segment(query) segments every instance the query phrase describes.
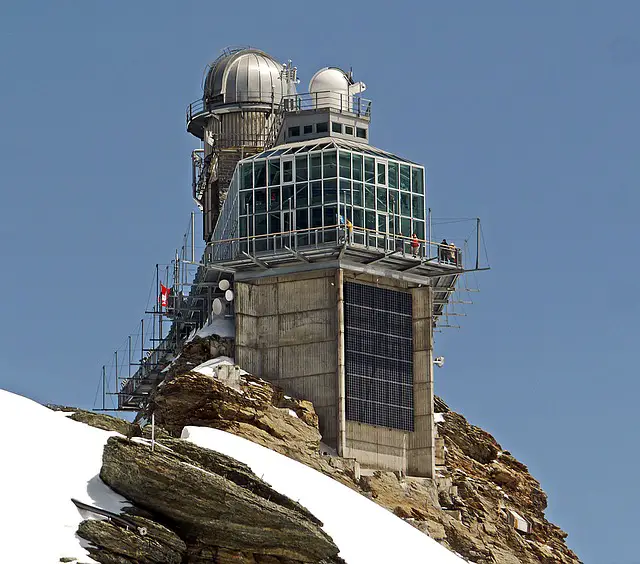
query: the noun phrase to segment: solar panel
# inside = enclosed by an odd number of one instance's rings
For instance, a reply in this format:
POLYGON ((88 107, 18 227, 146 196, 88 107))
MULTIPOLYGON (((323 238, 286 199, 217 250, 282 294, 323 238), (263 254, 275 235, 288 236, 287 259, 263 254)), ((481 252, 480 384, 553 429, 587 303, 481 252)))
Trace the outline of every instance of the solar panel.
POLYGON ((410 431, 414 429, 413 365, 412 315, 412 302, 410 293, 350 282, 344 283, 345 333, 346 418, 352 421, 410 431))

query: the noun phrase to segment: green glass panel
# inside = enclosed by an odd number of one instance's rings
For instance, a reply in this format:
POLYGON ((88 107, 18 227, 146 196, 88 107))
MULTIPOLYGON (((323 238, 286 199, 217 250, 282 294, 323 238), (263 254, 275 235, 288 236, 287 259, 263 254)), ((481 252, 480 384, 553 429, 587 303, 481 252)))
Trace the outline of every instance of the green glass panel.
POLYGON ((255 235, 263 235, 267 234, 267 214, 256 214, 255 217, 255 235))
POLYGON ((417 167, 412 167, 412 192, 420 194, 424 194, 424 189, 423 170, 417 167))
POLYGON ((411 181, 411 169, 409 165, 404 165, 400 165, 400 188, 404 190, 410 191, 411 185, 410 187, 411 181))
POLYGON ((412 208, 413 217, 417 219, 424 219, 424 197, 419 195, 415 195, 412 197, 413 203, 413 210, 412 208))
POLYGON ((353 211, 353 222, 354 226, 363 227, 364 227, 364 210, 361 208, 354 208, 353 211))
POLYGON ((375 183, 375 160, 371 157, 365 157, 364 161, 365 167, 365 182, 371 183, 375 183))
POLYGON ((399 213, 399 192, 396 190, 389 190, 389 200, 388 204, 389 206, 389 210, 395 213, 399 213))
POLYGON ((366 211, 365 217, 366 223, 365 227, 368 229, 376 231, 376 216, 375 212, 371 211, 366 211))
POLYGON ((335 150, 333 151, 323 152, 323 178, 333 178, 337 176, 337 154, 335 150))
POLYGON ((310 154, 310 177, 312 180, 321 179, 322 170, 321 161, 321 153, 310 154))
POLYGON ((254 169, 255 187, 262 187, 266 186, 266 161, 259 161, 254 163, 254 169))
POLYGON ((411 194, 401 193, 400 200, 400 211, 401 215, 406 216, 411 216, 411 194))
POLYGON ((314 228, 322 227, 323 207, 314 207, 310 209, 311 215, 311 227, 314 228))
POLYGON ((387 184, 386 179, 386 165, 383 163, 378 163, 377 166, 377 183, 382 185, 386 185, 387 184))
POLYGON ((307 208, 300 210, 299 208, 296 212, 296 229, 299 230, 307 229, 309 225, 308 218, 308 210, 307 208))
POLYGON ((410 219, 402 218, 401 221, 401 232, 404 236, 409 237, 412 235, 411 228, 411 221, 410 219))
POLYGON ((336 206, 327 206, 323 208, 324 210, 324 226, 327 227, 334 226, 338 225, 337 208, 336 206))
POLYGON ((358 182, 353 182, 353 204, 356 206, 364 206, 363 191, 363 185, 358 182))
POLYGON ((425 226, 424 221, 414 221, 414 231, 419 239, 424 240, 425 238, 425 226))
POLYGON ((268 163, 269 177, 269 186, 278 185, 280 184, 280 159, 279 158, 275 159, 270 159, 268 163))
POLYGON ((308 206, 309 201, 308 192, 308 186, 307 182, 302 184, 296 184, 296 188, 295 205, 296 208, 304 207, 308 206))
POLYGON ((241 185, 243 189, 253 188, 253 167, 252 163, 244 163, 242 166, 242 183, 241 185))
POLYGON ((343 151, 340 151, 339 156, 339 169, 340 177, 345 178, 351 178, 351 153, 343 151))
POLYGON ((296 172, 296 182, 308 180, 308 163, 307 154, 302 156, 298 156, 295 158, 296 172))
POLYGON ((266 189, 256 189, 254 193, 255 193, 255 212, 262 212, 266 211, 266 189))
POLYGON ((323 189, 324 195, 324 204, 335 203, 337 202, 337 182, 335 179, 323 180, 324 191, 323 189))
POLYGON ((282 175, 283 183, 288 183, 293 181, 293 161, 283 161, 282 166, 282 175))
POLYGON ((370 210, 375 210, 375 186, 371 185, 365 185, 365 207, 370 210))
POLYGON ((341 203, 351 204, 351 181, 340 179, 340 199, 341 203))
POLYGON ((294 203, 292 199, 293 191, 293 186, 289 185, 282 188, 282 209, 286 210, 294 207, 294 203))
POLYGON ((269 210, 280 210, 280 188, 278 187, 276 188, 269 188, 269 210))
POLYGON ((246 237, 247 235, 247 219, 248 219, 245 215, 244 217, 240 217, 239 222, 239 231, 240 237, 246 237))
POLYGON ((377 211, 387 211, 387 189, 383 187, 377 187, 376 192, 377 190, 377 211))
POLYGON ((281 213, 275 213, 269 214, 269 234, 279 233, 282 231, 281 226, 281 213))
POLYGON ((363 155, 353 154, 353 179, 359 181, 363 181, 363 155))
POLYGON ((247 191, 240 191, 240 208, 239 213, 242 214, 253 213, 253 193, 252 189, 247 191))
POLYGON ((398 183, 398 163, 389 160, 388 167, 388 184, 390 188, 398 188, 399 184, 398 183))
POLYGON ((322 204, 322 181, 310 182, 311 192, 311 205, 322 204))

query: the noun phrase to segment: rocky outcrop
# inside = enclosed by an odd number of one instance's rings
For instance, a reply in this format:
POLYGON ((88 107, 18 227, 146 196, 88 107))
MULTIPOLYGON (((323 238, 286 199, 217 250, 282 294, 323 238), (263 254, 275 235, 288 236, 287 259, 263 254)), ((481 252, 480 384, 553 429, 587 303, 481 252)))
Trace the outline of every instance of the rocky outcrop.
MULTIPOLYGON (((101 479, 114 490, 153 514, 186 542, 187 562, 283 562, 298 563, 339 562, 337 547, 321 528, 321 523, 305 509, 272 489, 253 475, 247 467, 225 456, 184 443, 177 447, 178 441, 163 446, 158 444, 153 452, 145 442, 134 442, 114 437, 108 440, 104 453, 101 479)), ((100 544, 109 553, 115 552, 100 544)))
POLYGON ((180 564, 187 549, 185 542, 174 532, 154 521, 137 516, 130 516, 129 519, 134 521, 138 526, 138 530, 127 529, 103 520, 88 520, 81 523, 77 531, 77 535, 93 544, 89 549, 90 556, 99 562, 107 564, 127 564, 131 563, 148 564, 180 564), (139 534, 142 528, 146 534, 139 534))
POLYGON ((46 407, 55 411, 61 411, 69 414, 68 418, 103 430, 116 432, 126 436, 132 437, 141 436, 141 430, 139 425, 102 413, 97 413, 71 407, 48 404, 46 407))

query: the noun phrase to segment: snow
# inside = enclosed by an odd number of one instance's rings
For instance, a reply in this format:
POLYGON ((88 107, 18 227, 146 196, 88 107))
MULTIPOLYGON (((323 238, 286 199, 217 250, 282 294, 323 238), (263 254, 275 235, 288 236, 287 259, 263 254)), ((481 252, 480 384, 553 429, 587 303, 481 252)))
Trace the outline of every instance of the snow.
POLYGON ((220 316, 221 317, 216 316, 209 320, 209 322, 195 333, 193 333, 188 337, 187 342, 192 341, 195 336, 205 338, 213 335, 217 335, 221 337, 235 337, 235 325, 234 318, 227 318, 220 316))
MULTIPOLYGON (((217 368, 222 365, 228 365, 233 366, 235 365, 235 361, 232 357, 221 356, 216 358, 209 360, 191 369, 191 370, 210 377, 215 377, 217 372, 217 368)), ((249 374, 245 371, 240 369, 240 374, 243 375, 249 374)))
POLYGON ((92 562, 75 533, 80 522, 95 516, 78 510, 72 502, 71 498, 118 513, 127 501, 104 484, 99 477, 104 445, 109 437, 118 434, 97 429, 69 419, 66 414, 55 412, 28 399, 0 389, 0 441, 2 445, 2 462, 0 466, 0 501, 2 508, 0 512, 0 562, 55 563, 62 557, 74 557, 83 562, 92 562))
POLYGON ((434 416, 434 422, 437 423, 442 423, 445 421, 443 413, 435 413, 434 416))
POLYGON ((459 564, 465 561, 390 512, 349 488, 311 468, 243 438, 216 429, 196 427, 185 427, 181 437, 202 447, 221 452, 249 465, 255 474, 261 477, 277 491, 302 504, 324 523, 324 530, 329 534, 340 549, 340 556, 349 564, 387 564, 395 562, 418 564, 459 564))
POLYGON ((289 415, 293 417, 298 418, 298 417, 297 413, 293 410, 292 409, 288 409, 288 411, 289 415))

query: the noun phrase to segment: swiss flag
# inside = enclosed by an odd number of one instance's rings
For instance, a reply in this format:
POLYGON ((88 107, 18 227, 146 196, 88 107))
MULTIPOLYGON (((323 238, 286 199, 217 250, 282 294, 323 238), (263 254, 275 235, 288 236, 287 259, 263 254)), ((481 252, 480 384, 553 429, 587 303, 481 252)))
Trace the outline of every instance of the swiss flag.
POLYGON ((160 286, 161 292, 160 298, 160 302, 162 307, 167 307, 168 303, 168 299, 171 289, 172 288, 165 287, 161 282, 160 286))

